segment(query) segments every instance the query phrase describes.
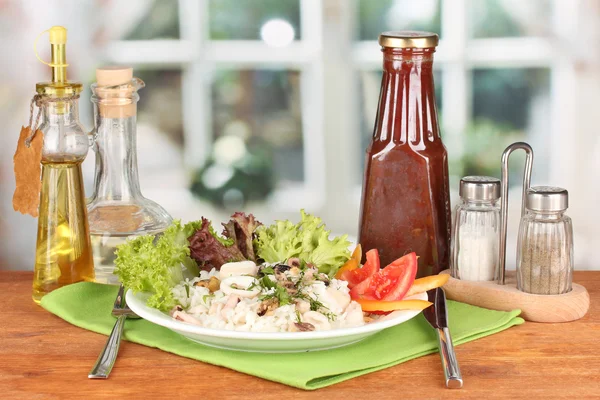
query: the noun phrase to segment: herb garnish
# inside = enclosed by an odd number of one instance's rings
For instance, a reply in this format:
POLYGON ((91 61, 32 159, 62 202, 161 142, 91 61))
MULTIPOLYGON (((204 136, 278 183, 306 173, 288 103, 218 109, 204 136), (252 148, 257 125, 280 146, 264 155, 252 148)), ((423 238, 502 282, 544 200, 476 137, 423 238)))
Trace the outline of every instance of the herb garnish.
POLYGON ((280 306, 288 305, 292 303, 292 298, 284 287, 279 285, 275 284, 275 291, 271 294, 264 295, 259 297, 260 300, 265 300, 273 298, 277 298, 280 306))
MULTIPOLYGON (((335 320, 336 316, 322 302, 302 292, 305 288, 304 279, 305 273, 308 268, 307 263, 301 260, 299 276, 297 280, 290 276, 278 276, 278 279, 282 279, 286 282, 294 282, 293 287, 288 289, 276 280, 272 280, 271 275, 276 275, 274 268, 270 266, 262 268, 259 273, 262 277, 257 279, 257 283, 253 283, 248 289, 249 291, 257 285, 270 292, 259 297, 260 301, 276 298, 281 306, 292 304, 297 300, 304 300, 309 303, 311 311, 319 312, 324 315, 330 320, 335 320)), ((300 322, 299 311, 295 310, 298 318, 298 322, 300 322)))
POLYGON ((259 282, 264 288, 268 289, 275 288, 277 287, 277 283, 272 280, 271 280, 269 276, 265 276, 259 280, 259 282))
POLYGON ((265 267, 260 270, 260 273, 264 275, 271 275, 275 274, 273 267, 269 266, 267 267, 265 267))
POLYGON ((238 290, 241 290, 248 291, 252 290, 255 285, 256 287, 256 285, 253 281, 252 283, 249 287, 245 287, 234 283, 232 285, 231 283, 231 288, 238 290))
POLYGON ((299 291, 296 295, 295 298, 304 300, 309 302, 311 311, 315 311, 319 312, 324 315, 330 320, 335 320, 336 317, 334 313, 330 312, 329 308, 319 301, 309 296, 304 294, 299 291))

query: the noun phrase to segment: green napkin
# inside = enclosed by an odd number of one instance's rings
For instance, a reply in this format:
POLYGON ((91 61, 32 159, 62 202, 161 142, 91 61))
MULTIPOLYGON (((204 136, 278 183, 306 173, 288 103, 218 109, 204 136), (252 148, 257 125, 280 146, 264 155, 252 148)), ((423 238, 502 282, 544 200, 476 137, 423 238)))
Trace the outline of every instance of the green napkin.
MULTIPOLYGON (((385 368, 438 351, 436 334, 421 315, 398 326, 387 329, 360 342, 346 347, 324 351, 286 354, 268 354, 241 352, 218 349, 195 343, 168 329, 141 319, 127 320, 123 337, 127 340, 183 356, 307 390, 317 389, 385 368)), ((74 325, 105 335, 109 334, 115 322, 115 318, 111 316, 111 310, 117 291, 117 286, 83 282, 55 290, 43 298, 41 304, 47 310, 74 325)), ((493 311, 448 300, 448 308, 450 328, 455 344, 460 344, 493 334, 524 322, 519 316, 520 311, 505 312, 493 311)))

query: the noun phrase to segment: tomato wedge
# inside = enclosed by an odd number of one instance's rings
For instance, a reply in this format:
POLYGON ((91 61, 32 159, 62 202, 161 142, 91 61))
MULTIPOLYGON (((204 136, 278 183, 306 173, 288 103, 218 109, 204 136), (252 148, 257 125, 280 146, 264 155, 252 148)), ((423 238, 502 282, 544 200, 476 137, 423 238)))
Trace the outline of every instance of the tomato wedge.
POLYGON ((381 298, 385 301, 393 301, 402 300, 413 284, 415 280, 417 272, 417 260, 416 253, 413 252, 404 256, 388 265, 384 270, 399 280, 395 288, 386 292, 386 294, 381 298))
POLYGON ((417 269, 417 261, 416 254, 414 252, 404 256, 390 264, 376 273, 370 276, 361 282, 351 287, 350 295, 352 299, 380 300, 387 301, 398 301, 403 299, 415 280, 417 269))
POLYGON ((358 285, 360 285, 368 287, 369 283, 364 283, 372 276, 378 273, 380 269, 380 265, 378 252, 375 248, 366 253, 366 261, 364 265, 360 268, 355 269, 350 271, 346 271, 342 274, 340 278, 344 280, 348 281, 348 287, 352 289, 353 288, 358 285))

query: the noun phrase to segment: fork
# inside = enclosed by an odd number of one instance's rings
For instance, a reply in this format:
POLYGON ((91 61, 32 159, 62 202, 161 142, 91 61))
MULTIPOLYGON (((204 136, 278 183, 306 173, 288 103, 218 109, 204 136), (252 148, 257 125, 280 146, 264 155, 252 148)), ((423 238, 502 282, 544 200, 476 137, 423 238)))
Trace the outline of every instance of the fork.
POLYGON ((88 378, 95 379, 107 379, 115 363, 119 349, 125 322, 127 318, 139 318, 134 312, 130 310, 126 303, 124 296, 124 286, 121 285, 114 303, 112 311, 112 315, 118 318, 109 336, 105 346, 98 358, 94 366, 88 375, 88 378))

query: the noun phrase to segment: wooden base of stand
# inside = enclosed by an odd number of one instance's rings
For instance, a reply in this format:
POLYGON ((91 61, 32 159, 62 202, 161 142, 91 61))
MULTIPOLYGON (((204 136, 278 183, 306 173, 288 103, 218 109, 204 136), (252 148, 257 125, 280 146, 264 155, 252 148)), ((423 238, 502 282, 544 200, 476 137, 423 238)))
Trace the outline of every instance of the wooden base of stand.
MULTIPOLYGON (((495 281, 485 282, 476 282, 459 280, 451 277, 443 287, 449 299, 485 308, 503 311, 518 309, 522 311, 521 317, 529 321, 550 323, 574 321, 581 318, 587 313, 590 303, 589 295, 584 286, 573 283, 571 292, 560 295, 538 295, 521 292, 516 287, 516 275, 514 271, 506 271, 506 285, 499 285, 495 281)), ((449 270, 444 270, 441 274, 450 274, 449 270)))

